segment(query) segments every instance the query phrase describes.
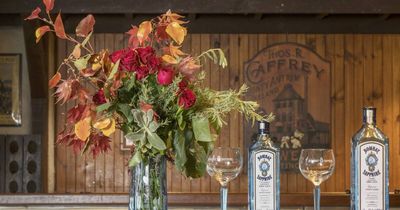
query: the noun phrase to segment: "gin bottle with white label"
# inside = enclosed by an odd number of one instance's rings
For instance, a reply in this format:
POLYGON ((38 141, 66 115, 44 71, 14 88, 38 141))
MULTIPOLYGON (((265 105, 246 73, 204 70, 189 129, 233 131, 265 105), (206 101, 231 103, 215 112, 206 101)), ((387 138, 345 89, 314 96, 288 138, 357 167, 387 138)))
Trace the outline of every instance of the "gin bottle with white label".
POLYGON ((385 210, 389 209, 389 159, 389 148, 388 139, 381 130, 376 127, 376 108, 370 107, 365 107, 363 110, 363 127, 353 136, 352 141, 351 166, 351 210, 385 210))
POLYGON ((259 132, 256 141, 250 146, 249 151, 248 183, 249 185, 248 194, 249 210, 280 210, 280 161, 279 163, 280 155, 280 148, 275 145, 270 136, 269 129, 269 122, 259 122, 259 132))

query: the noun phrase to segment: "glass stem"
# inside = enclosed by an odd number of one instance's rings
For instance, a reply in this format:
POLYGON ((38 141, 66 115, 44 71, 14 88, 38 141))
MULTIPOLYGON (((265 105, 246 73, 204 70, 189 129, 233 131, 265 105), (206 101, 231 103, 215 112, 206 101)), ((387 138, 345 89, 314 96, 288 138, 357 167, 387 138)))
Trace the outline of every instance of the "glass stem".
POLYGON ((221 210, 227 210, 227 202, 228 190, 227 186, 221 186, 220 192, 221 206, 221 210))
POLYGON ((314 187, 314 210, 320 210, 320 186, 318 185, 314 187))

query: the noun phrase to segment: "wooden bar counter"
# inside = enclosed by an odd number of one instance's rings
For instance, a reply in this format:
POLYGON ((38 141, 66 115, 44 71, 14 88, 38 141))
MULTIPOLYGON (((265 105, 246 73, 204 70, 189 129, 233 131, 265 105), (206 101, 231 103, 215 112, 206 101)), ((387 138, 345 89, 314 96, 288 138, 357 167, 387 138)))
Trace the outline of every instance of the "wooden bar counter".
MULTIPOLYGON (((126 208, 128 201, 128 194, 17 194, 9 195, 0 195, 0 209, 14 208, 21 207, 25 207, 29 209, 38 206, 49 208, 54 207, 64 207, 68 209, 81 208, 93 208, 93 206, 102 206, 102 208, 126 208)), ((190 193, 171 193, 168 198, 169 206, 173 209, 210 209, 217 208, 219 204, 219 194, 215 193, 200 193, 196 194, 190 193)), ((306 209, 313 205, 313 196, 309 193, 281 194, 281 204, 283 209, 306 209)), ((322 193, 321 198, 321 206, 326 207, 323 209, 329 209, 333 208, 338 209, 347 209, 350 203, 350 199, 348 194, 340 193, 322 193)), ((229 195, 229 206, 236 209, 247 209, 247 194, 241 193, 233 193, 229 195)), ((390 203, 391 209, 400 209, 400 194, 390 194, 390 203)))

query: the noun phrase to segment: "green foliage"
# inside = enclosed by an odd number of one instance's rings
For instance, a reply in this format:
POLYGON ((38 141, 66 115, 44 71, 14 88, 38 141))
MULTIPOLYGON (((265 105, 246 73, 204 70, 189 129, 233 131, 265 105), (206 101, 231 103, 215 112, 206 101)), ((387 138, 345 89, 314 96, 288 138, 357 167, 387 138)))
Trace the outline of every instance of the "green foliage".
POLYGON ((265 120, 269 122, 273 120, 273 115, 265 116, 258 114, 257 110, 259 106, 257 102, 251 101, 246 101, 242 99, 242 98, 249 88, 245 84, 237 91, 230 90, 224 91, 217 91, 209 89, 199 90, 196 92, 199 98, 197 106, 199 115, 207 116, 214 128, 218 131, 226 123, 224 119, 228 113, 233 111, 237 111, 243 114, 247 118, 245 119, 251 120, 253 124, 257 120, 265 120))
POLYGON ((214 62, 214 64, 216 64, 224 68, 228 65, 227 60, 224 53, 221 48, 217 48, 215 49, 210 49, 204 52, 198 56, 199 59, 203 59, 207 58, 214 62))

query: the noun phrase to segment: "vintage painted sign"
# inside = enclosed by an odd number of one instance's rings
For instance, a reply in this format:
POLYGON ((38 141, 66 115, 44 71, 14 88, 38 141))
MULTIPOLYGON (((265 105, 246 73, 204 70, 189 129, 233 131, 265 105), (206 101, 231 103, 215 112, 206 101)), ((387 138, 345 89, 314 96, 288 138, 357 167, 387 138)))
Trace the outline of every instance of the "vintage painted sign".
MULTIPOLYGON (((280 146, 281 150, 281 169, 283 172, 288 171, 298 172, 298 158, 300 154, 301 148, 326 148, 330 147, 330 120, 331 116, 330 89, 331 74, 330 63, 315 52, 307 47, 296 43, 283 43, 270 46, 258 52, 254 57, 244 64, 244 74, 245 82, 250 88, 246 99, 259 101, 262 110, 266 113, 272 112, 276 115, 276 119, 271 125, 271 133, 276 144, 280 146)), ((244 130, 245 147, 248 148, 257 131, 256 128, 251 128, 250 123, 245 123, 244 130)))

